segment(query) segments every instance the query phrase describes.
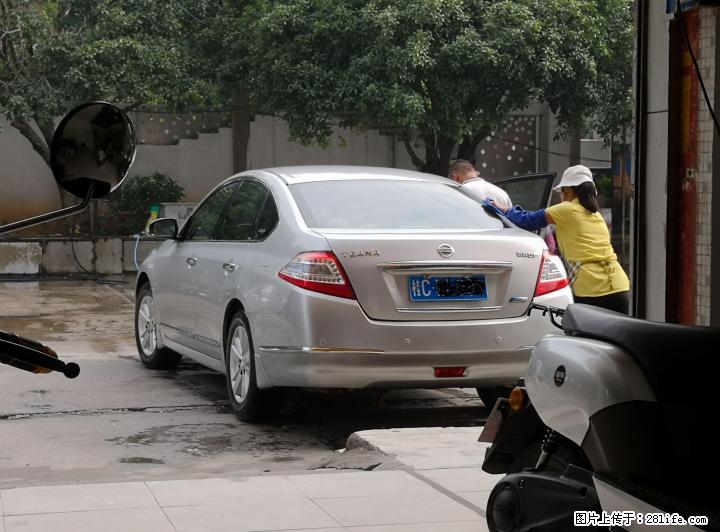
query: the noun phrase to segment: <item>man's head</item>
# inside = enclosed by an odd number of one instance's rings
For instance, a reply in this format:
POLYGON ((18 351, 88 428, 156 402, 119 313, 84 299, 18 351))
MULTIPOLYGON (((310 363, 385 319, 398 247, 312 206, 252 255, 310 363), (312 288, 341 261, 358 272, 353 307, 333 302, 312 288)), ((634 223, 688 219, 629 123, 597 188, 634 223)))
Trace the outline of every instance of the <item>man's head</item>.
POLYGON ((461 184, 468 180, 477 178, 479 176, 477 171, 469 161, 462 159, 458 159, 451 165, 448 177, 453 180, 461 184))

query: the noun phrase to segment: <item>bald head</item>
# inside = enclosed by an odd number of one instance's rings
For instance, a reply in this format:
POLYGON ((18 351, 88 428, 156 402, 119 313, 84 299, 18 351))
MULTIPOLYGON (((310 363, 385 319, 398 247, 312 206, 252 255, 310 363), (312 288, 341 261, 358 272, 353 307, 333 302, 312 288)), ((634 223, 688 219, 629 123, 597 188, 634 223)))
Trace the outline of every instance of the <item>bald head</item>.
POLYGON ((462 159, 458 159, 451 165, 448 177, 453 180, 461 184, 468 180, 473 179, 478 177, 478 173, 474 167, 469 161, 462 159))

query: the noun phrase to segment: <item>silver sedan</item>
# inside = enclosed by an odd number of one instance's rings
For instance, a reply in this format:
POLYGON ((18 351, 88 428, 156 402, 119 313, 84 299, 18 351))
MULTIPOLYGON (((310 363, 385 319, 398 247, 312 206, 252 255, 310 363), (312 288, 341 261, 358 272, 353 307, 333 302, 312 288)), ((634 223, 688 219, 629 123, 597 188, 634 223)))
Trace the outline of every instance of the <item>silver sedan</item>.
POLYGON ((306 166, 247 171, 222 182, 199 204, 181 231, 173 219, 156 220, 150 233, 167 239, 143 263, 137 279, 136 336, 141 361, 150 368, 172 368, 185 356, 226 375, 229 398, 240 419, 251 421, 271 415, 281 406, 283 387, 342 388, 414 388, 475 387, 485 402, 492 402, 502 388, 524 374, 532 346, 552 327, 544 317, 525 315, 531 302, 564 307, 573 300, 561 259, 548 253, 543 239, 531 233, 507 226, 449 180, 417 172, 357 166, 306 166))

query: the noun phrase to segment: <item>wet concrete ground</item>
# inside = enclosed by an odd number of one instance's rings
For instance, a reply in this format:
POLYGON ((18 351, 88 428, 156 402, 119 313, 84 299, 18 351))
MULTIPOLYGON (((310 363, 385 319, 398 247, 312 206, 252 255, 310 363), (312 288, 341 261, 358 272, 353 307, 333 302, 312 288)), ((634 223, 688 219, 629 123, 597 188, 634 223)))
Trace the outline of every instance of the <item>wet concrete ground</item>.
MULTIPOLYGON (((336 458, 348 435, 355 431, 374 428, 426 426, 477 426, 488 413, 472 390, 459 390, 327 393, 307 390, 289 390, 282 414, 271 424, 251 425, 240 422, 229 409, 223 376, 188 361, 172 372, 144 369, 137 356, 133 334, 133 278, 126 284, 102 284, 92 281, 59 281, 0 283, 0 330, 11 331, 43 342, 54 348, 63 360, 78 362, 82 374, 73 381, 58 374, 36 375, 0 364, 0 488, 57 483, 233 476, 316 468, 336 458)), ((341 467, 366 467, 368 461, 348 459, 341 467)))

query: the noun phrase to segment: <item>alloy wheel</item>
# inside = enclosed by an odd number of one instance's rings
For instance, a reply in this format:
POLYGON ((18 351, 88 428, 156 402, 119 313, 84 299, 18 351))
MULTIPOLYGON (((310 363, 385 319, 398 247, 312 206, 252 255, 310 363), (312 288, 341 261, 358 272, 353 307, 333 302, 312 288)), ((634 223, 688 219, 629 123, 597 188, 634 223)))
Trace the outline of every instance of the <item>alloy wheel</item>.
POLYGON ((250 384, 251 372, 251 352, 249 339, 246 329, 239 325, 235 330, 233 334, 230 346, 229 361, 229 368, 231 389, 235 400, 238 404, 242 404, 246 400, 250 384))
POLYGON ((144 355, 148 357, 152 356, 155 352, 157 347, 157 336, 154 312, 154 301, 152 295, 145 295, 141 301, 138 311, 137 320, 137 333, 139 338, 139 342, 144 355))

